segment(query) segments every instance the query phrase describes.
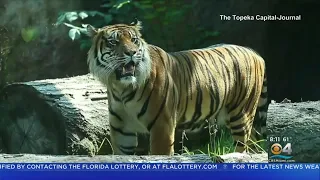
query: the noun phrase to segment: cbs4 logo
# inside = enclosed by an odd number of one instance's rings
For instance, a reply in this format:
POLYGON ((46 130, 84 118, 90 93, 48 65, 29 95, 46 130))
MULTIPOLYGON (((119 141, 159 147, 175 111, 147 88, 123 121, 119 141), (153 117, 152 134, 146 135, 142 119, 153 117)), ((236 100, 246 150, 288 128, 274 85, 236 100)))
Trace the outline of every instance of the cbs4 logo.
POLYGON ((289 155, 292 153, 292 148, 291 143, 287 143, 283 148, 282 145, 278 143, 274 143, 271 147, 271 153, 275 155, 278 155, 282 153, 289 155))

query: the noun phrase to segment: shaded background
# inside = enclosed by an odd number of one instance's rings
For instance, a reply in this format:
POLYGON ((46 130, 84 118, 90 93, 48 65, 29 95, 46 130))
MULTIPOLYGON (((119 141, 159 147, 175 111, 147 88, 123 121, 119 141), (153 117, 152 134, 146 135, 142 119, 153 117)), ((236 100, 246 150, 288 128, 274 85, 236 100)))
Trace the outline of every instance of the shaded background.
POLYGON ((280 101, 286 98, 296 101, 320 100, 320 62, 316 53, 320 46, 319 29, 318 22, 320 17, 317 11, 320 4, 317 0, 263 0, 259 1, 253 0, 213 0, 209 1, 181 0, 166 0, 162 1, 142 0, 125 1, 121 0, 57 0, 53 1, 45 0, 41 1, 35 0, 0 0, 0 88, 6 84, 13 82, 65 77, 85 74, 89 72, 86 63, 86 54, 91 42, 83 35, 79 36, 76 30, 70 32, 71 27, 64 26, 64 22, 80 27, 84 24, 89 23, 97 27, 115 23, 130 23, 135 17, 143 22, 143 35, 147 42, 159 46, 168 51, 175 51, 194 48, 200 48, 219 43, 232 43, 251 47, 260 53, 266 61, 269 82, 268 86, 271 99, 280 101), (258 15, 301 15, 302 21, 224 21, 220 20, 220 14, 227 15, 258 15), (75 40, 70 39, 75 36, 75 40))

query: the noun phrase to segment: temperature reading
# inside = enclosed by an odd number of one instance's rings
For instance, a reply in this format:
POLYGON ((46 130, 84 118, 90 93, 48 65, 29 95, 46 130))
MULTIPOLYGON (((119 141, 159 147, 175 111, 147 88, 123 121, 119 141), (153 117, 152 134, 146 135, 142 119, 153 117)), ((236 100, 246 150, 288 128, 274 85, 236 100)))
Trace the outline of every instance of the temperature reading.
POLYGON ((289 137, 284 137, 283 136, 282 141, 285 142, 291 141, 291 138, 289 137))

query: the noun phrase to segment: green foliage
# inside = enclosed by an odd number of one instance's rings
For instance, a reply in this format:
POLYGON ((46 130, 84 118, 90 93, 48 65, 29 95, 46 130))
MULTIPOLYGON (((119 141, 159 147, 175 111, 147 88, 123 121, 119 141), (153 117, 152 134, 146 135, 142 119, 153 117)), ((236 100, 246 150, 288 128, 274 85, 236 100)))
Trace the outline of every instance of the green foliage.
POLYGON ((28 27, 30 28, 22 28, 21 31, 21 35, 23 39, 25 42, 29 42, 33 40, 38 36, 38 32, 37 28, 33 27, 28 27))
MULTIPOLYGON (((209 39, 219 36, 219 32, 210 30, 199 25, 195 14, 194 7, 198 1, 172 0, 161 0, 157 1, 147 0, 111 0, 107 1, 103 0, 100 7, 96 7, 97 11, 83 11, 61 12, 57 19, 57 24, 63 24, 71 28, 68 33, 70 38, 73 40, 80 40, 81 44, 81 49, 89 48, 91 43, 88 37, 81 35, 86 33, 85 28, 86 24, 90 24, 97 28, 116 23, 131 23, 136 18, 142 22, 143 28, 143 36, 149 44, 157 45, 168 51, 173 51, 192 48, 198 48, 206 46, 204 42, 209 39)), ((206 44, 208 45, 213 43, 213 42, 206 44)))
MULTIPOLYGON (((220 132, 217 136, 210 138, 210 142, 206 145, 205 146, 193 151, 189 151, 185 146, 184 149, 185 154, 191 155, 198 154, 207 154, 213 157, 231 153, 236 152, 233 139, 229 129, 225 128, 220 128, 220 132)), ((255 142, 251 141, 250 142, 250 143, 252 147, 249 147, 250 152, 253 153, 265 153, 267 152, 266 145, 266 139, 255 142)))

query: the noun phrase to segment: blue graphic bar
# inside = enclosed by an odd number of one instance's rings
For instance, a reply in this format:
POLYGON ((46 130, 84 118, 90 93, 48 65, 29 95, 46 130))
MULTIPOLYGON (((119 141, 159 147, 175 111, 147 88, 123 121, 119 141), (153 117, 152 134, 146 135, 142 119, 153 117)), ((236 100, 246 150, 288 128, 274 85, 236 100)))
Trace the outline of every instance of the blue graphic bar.
POLYGON ((201 179, 210 178, 219 179, 227 177, 232 178, 238 178, 242 177, 252 179, 253 177, 261 179, 287 178, 294 179, 308 178, 309 179, 320 179, 320 164, 302 163, 221 163, 217 164, 211 163, 0 163, 0 180, 18 178, 23 177, 24 180, 31 179, 53 179, 57 178, 62 179, 92 179, 93 175, 95 180, 100 179, 104 179, 107 177, 113 177, 112 180, 116 177, 135 179, 142 177, 147 177, 152 179, 156 179, 162 177, 171 176, 184 178, 184 180, 193 179, 201 179))

